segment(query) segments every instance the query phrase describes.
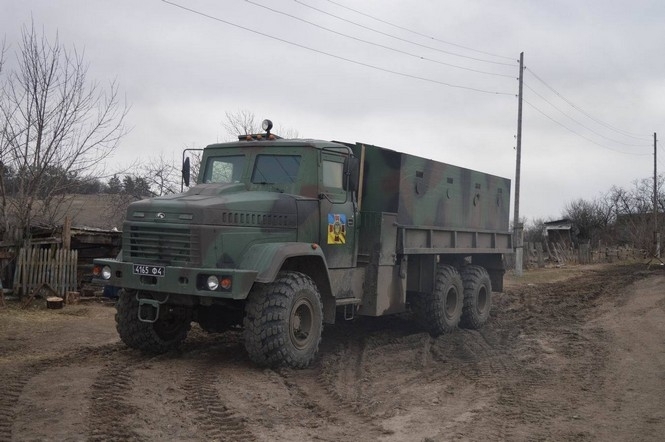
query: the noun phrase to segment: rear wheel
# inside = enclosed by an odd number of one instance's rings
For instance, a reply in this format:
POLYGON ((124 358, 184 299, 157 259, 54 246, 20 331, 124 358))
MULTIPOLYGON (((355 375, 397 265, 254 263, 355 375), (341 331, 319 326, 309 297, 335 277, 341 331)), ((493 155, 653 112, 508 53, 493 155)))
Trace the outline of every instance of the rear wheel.
POLYGON ((411 306, 419 323, 434 336, 452 332, 458 327, 463 305, 463 289, 462 280, 457 270, 450 265, 438 264, 433 293, 417 293, 410 297, 411 306))
POLYGON ((466 328, 477 329, 483 326, 489 318, 491 307, 491 296, 492 290, 490 277, 486 269, 480 266, 474 265, 469 265, 462 268, 460 273, 462 277, 464 288, 464 304, 460 326, 466 328))
POLYGON ((116 306, 116 328, 122 341, 129 347, 153 353, 163 353, 177 347, 186 337, 191 325, 191 310, 185 307, 164 305, 160 306, 159 318, 154 323, 143 322, 138 319, 139 303, 136 298, 137 292, 121 288, 116 306))
POLYGON ((315 283, 309 276, 295 271, 280 272, 273 283, 255 285, 246 302, 244 325, 245 346, 252 361, 260 365, 269 366, 284 365, 295 368, 304 368, 312 361, 318 350, 323 326, 322 320, 323 316, 320 295, 315 283))

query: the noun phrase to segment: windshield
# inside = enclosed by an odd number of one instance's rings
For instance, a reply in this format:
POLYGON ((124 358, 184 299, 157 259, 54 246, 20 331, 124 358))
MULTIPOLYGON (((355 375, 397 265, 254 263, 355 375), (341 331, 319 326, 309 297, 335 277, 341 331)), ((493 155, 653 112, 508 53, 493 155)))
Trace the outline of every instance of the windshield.
POLYGON ((252 175, 252 183, 259 184, 282 184, 295 183, 297 180, 301 157, 297 155, 258 155, 254 167, 252 175))
POLYGON ((219 183, 223 184, 240 182, 245 165, 245 155, 234 155, 236 156, 215 157, 208 160, 204 176, 204 183, 219 183))

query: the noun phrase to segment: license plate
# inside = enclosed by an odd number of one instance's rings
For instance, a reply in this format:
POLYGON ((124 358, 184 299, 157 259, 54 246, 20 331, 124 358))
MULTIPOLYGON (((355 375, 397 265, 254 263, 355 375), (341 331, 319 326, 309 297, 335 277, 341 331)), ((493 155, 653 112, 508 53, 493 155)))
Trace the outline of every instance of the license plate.
POLYGON ((165 267, 161 266, 141 265, 135 264, 133 266, 133 273, 139 275, 162 277, 165 276, 165 267))

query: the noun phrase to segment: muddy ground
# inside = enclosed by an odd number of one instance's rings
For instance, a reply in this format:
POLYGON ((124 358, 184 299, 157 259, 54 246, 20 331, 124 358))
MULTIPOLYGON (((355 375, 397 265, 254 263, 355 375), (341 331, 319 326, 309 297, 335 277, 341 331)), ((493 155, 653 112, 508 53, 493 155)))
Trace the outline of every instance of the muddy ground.
POLYGON ((496 296, 490 322, 480 331, 463 330, 434 339, 417 329, 408 317, 366 318, 326 327, 319 356, 311 368, 304 370, 255 368, 248 360, 238 333, 207 335, 195 326, 181 350, 153 358, 125 348, 115 335, 113 304, 94 302, 47 311, 38 301, 32 309, 20 310, 15 302, 0 311, 0 440, 28 441, 33 440, 329 441, 568 440, 620 441, 629 440, 663 440, 665 433, 665 270, 637 264, 534 270, 518 280, 509 277, 505 293, 496 296))

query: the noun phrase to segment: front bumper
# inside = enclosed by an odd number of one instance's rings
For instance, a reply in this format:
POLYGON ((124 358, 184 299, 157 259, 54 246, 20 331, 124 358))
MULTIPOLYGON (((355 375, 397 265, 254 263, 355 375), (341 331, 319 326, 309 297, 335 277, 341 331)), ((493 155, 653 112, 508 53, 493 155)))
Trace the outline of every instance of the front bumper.
POLYGON ((134 274, 133 269, 135 264, 111 259, 94 259, 95 266, 108 266, 111 270, 111 277, 107 280, 95 276, 94 281, 98 283, 129 289, 175 294, 228 299, 245 299, 252 287, 258 272, 253 270, 206 268, 197 268, 164 266, 164 276, 153 276, 134 274), (232 281, 230 289, 226 290, 219 288, 213 291, 206 288, 205 281, 209 275, 215 275, 219 277, 230 277, 232 281))

